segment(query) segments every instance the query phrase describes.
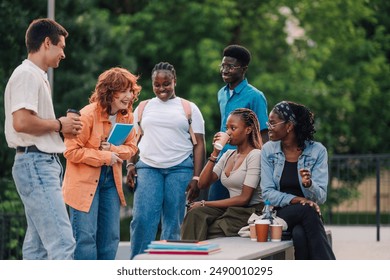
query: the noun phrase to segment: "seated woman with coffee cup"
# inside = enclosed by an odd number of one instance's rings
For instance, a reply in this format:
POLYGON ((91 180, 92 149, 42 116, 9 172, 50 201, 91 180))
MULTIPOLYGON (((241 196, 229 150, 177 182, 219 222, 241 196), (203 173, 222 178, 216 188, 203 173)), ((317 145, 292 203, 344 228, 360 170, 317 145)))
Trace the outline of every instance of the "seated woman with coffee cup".
POLYGON ((325 202, 327 194, 328 177, 327 150, 322 144, 313 140, 315 131, 314 124, 314 115, 308 108, 303 105, 292 102, 282 101, 273 108, 269 115, 268 132, 270 141, 263 146, 261 153, 261 186, 264 199, 269 200, 277 211, 277 215, 286 221, 292 234, 295 252, 295 259, 305 259, 334 260, 335 256, 327 239, 326 234, 321 218, 321 214, 319 205, 325 202))
POLYGON ((254 213, 261 214, 264 204, 261 197, 260 182, 260 158, 262 143, 258 120, 255 113, 252 110, 244 108, 240 108, 231 112, 227 121, 227 128, 226 132, 231 138, 223 140, 224 133, 218 132, 214 137, 214 149, 200 175, 198 186, 200 189, 208 188, 211 184, 220 179, 223 185, 229 190, 230 198, 213 201, 197 201, 189 204, 189 210, 186 215, 181 230, 181 238, 184 240, 202 240, 227 236, 238 236, 238 231, 244 226, 248 225, 248 218, 254 213), (231 144, 237 146, 237 150, 229 150, 225 152, 218 162, 217 161, 221 148, 218 144, 226 144, 227 140, 231 144))

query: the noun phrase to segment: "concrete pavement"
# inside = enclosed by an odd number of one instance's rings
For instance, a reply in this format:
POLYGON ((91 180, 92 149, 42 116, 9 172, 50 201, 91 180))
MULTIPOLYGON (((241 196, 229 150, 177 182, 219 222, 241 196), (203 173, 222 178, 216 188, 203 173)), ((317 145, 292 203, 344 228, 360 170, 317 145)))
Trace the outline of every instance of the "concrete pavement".
POLYGON ((377 241, 377 230, 375 226, 326 226, 326 229, 332 230, 333 248, 337 260, 390 260, 390 226, 380 226, 380 241, 377 241))

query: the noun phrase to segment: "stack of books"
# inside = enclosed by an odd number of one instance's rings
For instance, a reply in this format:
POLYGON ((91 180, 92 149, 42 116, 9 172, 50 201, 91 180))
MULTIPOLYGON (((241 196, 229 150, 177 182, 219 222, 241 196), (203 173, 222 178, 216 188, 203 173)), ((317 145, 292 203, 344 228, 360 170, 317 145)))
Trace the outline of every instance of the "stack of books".
POLYGON ((174 254, 191 255, 189 254, 196 255, 207 255, 219 252, 221 250, 218 244, 212 244, 206 241, 179 240, 161 240, 159 241, 153 241, 148 245, 148 249, 144 251, 150 254, 174 254))

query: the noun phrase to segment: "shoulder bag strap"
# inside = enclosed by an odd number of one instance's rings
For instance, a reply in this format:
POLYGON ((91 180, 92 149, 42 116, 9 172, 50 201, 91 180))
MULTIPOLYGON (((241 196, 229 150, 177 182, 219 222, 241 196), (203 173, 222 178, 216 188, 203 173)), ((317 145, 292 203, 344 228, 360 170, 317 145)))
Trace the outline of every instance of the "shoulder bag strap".
POLYGON ((191 136, 191 138, 193 145, 195 145, 197 144, 196 137, 194 133, 191 125, 192 121, 192 111, 190 102, 188 100, 181 98, 181 102, 185 113, 188 120, 189 128, 189 132, 191 136))

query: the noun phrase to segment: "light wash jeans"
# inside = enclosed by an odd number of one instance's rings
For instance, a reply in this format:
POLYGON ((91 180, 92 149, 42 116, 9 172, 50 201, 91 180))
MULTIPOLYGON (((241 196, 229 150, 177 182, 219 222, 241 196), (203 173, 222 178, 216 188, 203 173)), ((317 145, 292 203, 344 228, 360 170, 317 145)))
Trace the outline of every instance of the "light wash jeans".
POLYGON ((98 186, 89 212, 82 212, 70 207, 70 217, 76 242, 75 257, 76 260, 114 260, 116 255, 120 238, 120 199, 115 185, 112 168, 109 166, 102 166, 98 186))
POLYGON ((65 204, 63 198, 61 186, 62 182, 62 166, 57 155, 33 152, 31 153, 16 153, 15 159, 12 172, 16 187, 19 194, 24 205, 27 222, 27 228, 23 246, 23 259, 37 260, 42 259, 65 260, 72 259, 75 247, 75 241, 73 237, 72 230, 65 204))
POLYGON ((136 255, 144 252, 150 242, 155 239, 160 219, 162 228, 160 239, 180 239, 180 227, 183 221, 185 209, 185 192, 188 185, 193 176, 193 158, 191 156, 179 164, 169 168, 154 168, 140 161, 136 164, 137 174, 137 183, 134 195, 133 212, 133 217, 130 225, 131 241, 131 247, 130 260, 136 255))

